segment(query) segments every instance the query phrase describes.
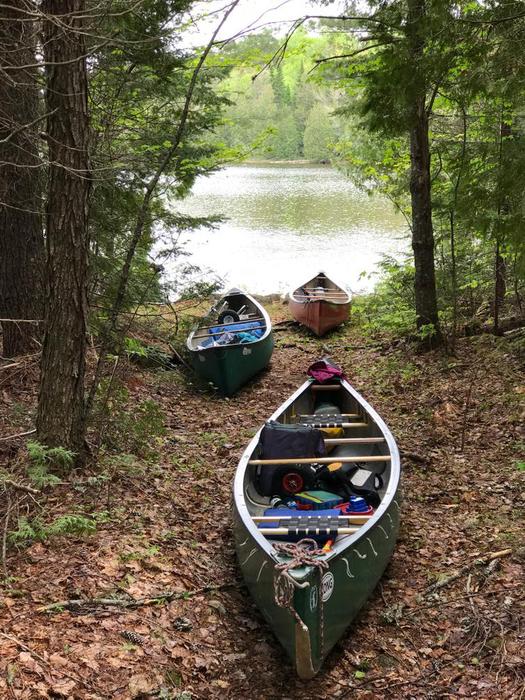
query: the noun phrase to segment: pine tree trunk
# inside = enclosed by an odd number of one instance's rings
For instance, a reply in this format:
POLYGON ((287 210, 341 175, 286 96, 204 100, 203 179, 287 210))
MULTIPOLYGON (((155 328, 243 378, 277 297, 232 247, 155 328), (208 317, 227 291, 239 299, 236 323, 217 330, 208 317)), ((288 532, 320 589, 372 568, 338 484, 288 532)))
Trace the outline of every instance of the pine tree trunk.
POLYGON ((88 321, 87 286, 89 241, 88 234, 88 200, 90 188, 90 167, 88 153, 88 128, 87 83, 83 18, 86 0, 44 0, 42 9, 46 16, 43 27, 46 68, 46 98, 48 117, 48 142, 50 166, 50 176, 46 220, 48 264, 47 274, 46 319, 37 420, 38 439, 47 446, 63 446, 83 453, 85 432, 84 385, 87 325, 88 321))
MULTIPOLYGON (((35 68, 21 68, 35 63, 34 45, 35 25, 25 12, 32 9, 33 3, 23 0, 4 0, 0 13, 0 319, 42 319, 42 269, 44 253, 40 210, 41 174, 37 140, 38 94, 35 68)), ((40 324, 7 322, 2 323, 4 356, 13 357, 38 350, 36 340, 40 335, 40 324)))
MULTIPOLYGON (((434 253, 434 239, 432 219, 430 165, 429 130, 426 102, 427 87, 424 75, 418 75, 416 67, 413 79, 412 100, 410 112, 410 150, 411 170, 410 183, 412 214, 412 241, 415 269, 415 297, 417 329, 432 323, 435 332, 430 342, 434 346, 440 344, 442 340, 438 315, 434 253)), ((425 0, 408 0, 407 35, 414 67, 420 65, 424 50, 424 37, 422 25, 425 14, 425 0)))

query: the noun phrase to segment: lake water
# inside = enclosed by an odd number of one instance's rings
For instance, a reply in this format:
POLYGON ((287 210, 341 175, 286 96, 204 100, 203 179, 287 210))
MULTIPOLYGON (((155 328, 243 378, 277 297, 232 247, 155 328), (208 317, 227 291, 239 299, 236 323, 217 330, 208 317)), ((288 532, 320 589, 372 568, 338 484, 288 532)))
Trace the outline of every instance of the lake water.
MULTIPOLYGON (((379 197, 371 197, 360 191, 343 174, 327 166, 276 165, 246 165, 230 167, 196 182, 190 197, 177 204, 178 212, 195 216, 221 216, 227 219, 214 230, 200 229, 182 237, 185 248, 192 255, 183 262, 199 266, 207 278, 219 277, 226 288, 236 286, 253 293, 264 294, 288 291, 321 271, 352 292, 370 289, 376 281, 377 265, 383 254, 401 257, 409 246, 406 222, 389 202, 379 197)), ((178 276, 173 266, 169 271, 171 277, 178 276)))

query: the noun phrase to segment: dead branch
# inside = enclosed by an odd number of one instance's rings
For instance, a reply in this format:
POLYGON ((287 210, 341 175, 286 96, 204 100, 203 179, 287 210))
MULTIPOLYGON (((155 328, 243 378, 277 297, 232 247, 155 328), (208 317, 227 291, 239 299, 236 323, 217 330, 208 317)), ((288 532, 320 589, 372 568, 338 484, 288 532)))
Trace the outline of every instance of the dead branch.
POLYGON ((484 565, 494 560, 499 559, 512 554, 513 549, 505 549, 478 558, 462 567, 457 571, 450 575, 437 581, 431 585, 424 591, 424 595, 428 595, 448 585, 459 578, 468 573, 475 567, 484 565))
POLYGON ((167 603, 180 599, 185 599, 206 593, 213 592, 239 586, 239 583, 234 582, 207 586, 191 591, 178 592, 168 591, 159 593, 153 596, 135 599, 131 598, 127 599, 121 598, 105 598, 75 599, 59 601, 48 605, 37 608, 37 612, 60 612, 63 610, 75 610, 77 613, 80 608, 103 607, 134 608, 151 605, 167 603))
POLYGON ((12 487, 15 490, 20 491, 34 495, 39 495, 40 491, 31 487, 15 482, 10 479, 3 479, 0 481, 0 485, 12 487))
POLYGON ((36 429, 32 429, 32 430, 21 433, 0 438, 0 442, 2 442, 17 438, 24 437, 36 433, 36 429))

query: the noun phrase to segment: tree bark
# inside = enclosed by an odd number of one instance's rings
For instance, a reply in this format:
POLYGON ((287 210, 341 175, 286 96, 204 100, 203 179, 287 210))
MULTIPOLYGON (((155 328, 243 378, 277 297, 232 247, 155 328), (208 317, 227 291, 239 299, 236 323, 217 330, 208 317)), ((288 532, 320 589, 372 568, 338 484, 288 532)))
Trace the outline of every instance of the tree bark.
POLYGON ((47 133, 50 167, 46 219, 47 267, 46 318, 37 419, 38 440, 49 447, 64 446, 80 454, 84 451, 85 424, 84 384, 88 315, 87 290, 89 242, 88 229, 88 203, 91 176, 88 149, 88 132, 87 82, 84 31, 85 0, 44 0, 42 10, 45 15, 43 26, 48 120, 47 133))
POLYGON ((412 241, 415 269, 415 298, 417 329, 430 324, 434 326, 434 333, 430 340, 433 346, 439 345, 442 341, 438 312, 435 273, 433 224, 432 219, 429 136, 428 114, 426 105, 427 85, 421 64, 424 53, 424 37, 423 22, 425 14, 425 0, 408 0, 407 34, 410 52, 414 68, 411 105, 409 110, 410 126, 410 154, 411 166, 410 183, 412 214, 412 241))
MULTIPOLYGON (((33 9, 33 3, 26 0, 5 0, 0 11, 0 317, 10 319, 42 319, 42 270, 44 251, 40 211, 41 175, 36 132, 38 115, 38 89, 35 68, 22 68, 35 63, 35 22, 30 21, 26 13, 33 9)), ((39 324, 9 322, 2 323, 4 357, 14 357, 34 351, 39 347, 35 341, 40 335, 39 324)))

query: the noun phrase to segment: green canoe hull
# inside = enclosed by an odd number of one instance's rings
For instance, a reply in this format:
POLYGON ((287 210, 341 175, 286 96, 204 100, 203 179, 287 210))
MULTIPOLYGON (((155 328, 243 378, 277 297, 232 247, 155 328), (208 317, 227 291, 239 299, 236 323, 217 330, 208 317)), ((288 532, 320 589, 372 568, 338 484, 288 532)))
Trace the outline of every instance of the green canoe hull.
POLYGON ((293 606, 304 624, 300 625, 289 610, 276 604, 275 600, 274 583, 278 574, 275 569, 276 561, 262 550, 246 528, 237 511, 234 518, 234 533, 237 556, 244 579, 251 595, 281 644, 288 654, 300 678, 311 678, 318 672, 324 659, 343 634, 362 608, 378 583, 392 555, 399 528, 399 492, 379 521, 345 552, 329 560, 329 569, 319 574, 318 569, 304 569, 304 575, 297 581, 307 586, 295 589, 293 606))
POLYGON ((268 365, 272 354, 274 345, 273 334, 272 332, 257 342, 247 344, 208 348, 204 350, 196 350, 190 353, 190 360, 195 373, 207 382, 211 382, 222 394, 228 396, 234 393, 254 376, 268 365))

